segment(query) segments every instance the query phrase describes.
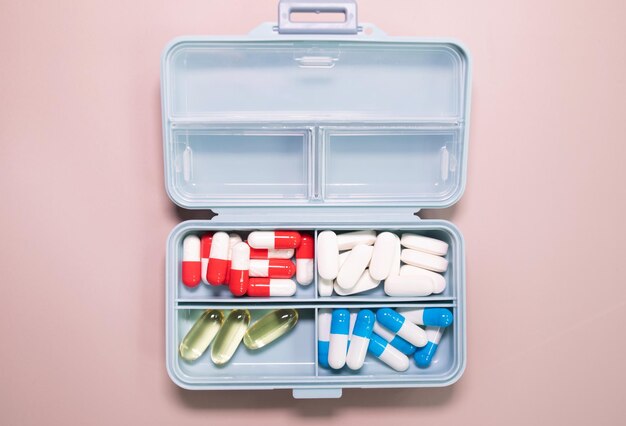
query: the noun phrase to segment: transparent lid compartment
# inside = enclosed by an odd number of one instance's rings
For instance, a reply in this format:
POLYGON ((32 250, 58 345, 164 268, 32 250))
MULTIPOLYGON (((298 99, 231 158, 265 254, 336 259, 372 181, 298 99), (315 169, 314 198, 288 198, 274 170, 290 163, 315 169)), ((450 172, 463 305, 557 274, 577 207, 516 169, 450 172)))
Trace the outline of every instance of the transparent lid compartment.
POLYGON ((378 128, 361 127, 352 129, 338 128, 326 131, 324 137, 324 171, 323 196, 326 200, 347 203, 362 200, 385 202, 406 201, 420 205, 426 205, 433 200, 445 201, 456 198, 461 187, 460 160, 463 147, 460 143, 460 128, 456 127, 446 129, 378 128))
POLYGON ((329 41, 276 39, 255 41, 251 40, 183 39, 171 44, 163 57, 162 82, 166 187, 171 199, 182 207, 203 209, 224 206, 373 206, 448 207, 459 199, 465 187, 469 77, 468 59, 462 48, 450 42, 401 41, 329 41))
POLYGON ((310 131, 302 129, 298 130, 226 129, 177 129, 172 132, 171 154, 174 160, 169 171, 173 179, 172 196, 180 200, 182 204, 210 205, 211 201, 250 202, 301 202, 309 197, 310 183, 310 150, 311 138, 310 131))
POLYGON ((168 117, 174 119, 201 117, 223 119, 258 119, 265 118, 287 120, 309 117, 319 119, 332 118, 341 120, 367 117, 377 119, 458 119, 463 113, 465 64, 462 53, 455 45, 444 43, 384 43, 311 41, 289 42, 270 42, 244 42, 182 43, 175 46, 166 58, 169 88, 168 117))

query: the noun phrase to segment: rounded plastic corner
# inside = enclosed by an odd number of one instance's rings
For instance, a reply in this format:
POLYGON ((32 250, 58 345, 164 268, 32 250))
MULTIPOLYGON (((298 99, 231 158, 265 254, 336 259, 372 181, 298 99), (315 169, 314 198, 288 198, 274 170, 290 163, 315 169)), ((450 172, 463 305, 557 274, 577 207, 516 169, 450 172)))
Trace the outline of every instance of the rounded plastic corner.
MULTIPOLYGON (((180 193, 176 191, 176 189, 166 181, 165 184, 165 189, 169 199, 180 208, 191 209, 188 204, 184 203, 184 197, 182 197, 180 193)), ((167 170, 166 172, 166 178, 167 176, 167 170)))
POLYGON ((184 43, 189 41, 189 36, 178 36, 168 42, 164 48, 161 53, 161 63, 163 67, 165 65, 168 57, 177 50, 177 46, 184 43))
POLYGON ((194 388, 190 385, 182 380, 173 370, 173 368, 170 364, 169 361, 166 366, 166 369, 169 377, 172 382, 179 387, 186 390, 193 390, 194 388))
POLYGON ((455 205, 461 199, 464 194, 466 187, 466 183, 465 179, 462 179, 459 186, 453 191, 449 197, 445 198, 439 206, 436 207, 440 208, 449 208, 455 205))
POLYGON ((448 43, 454 47, 459 53, 460 54, 465 57, 466 60, 470 61, 472 58, 471 53, 469 49, 466 44, 457 39, 452 38, 448 40, 448 43))
MULTIPOLYGON (((186 390, 194 390, 195 388, 193 385, 185 381, 180 375, 176 365, 172 363, 175 361, 170 356, 169 352, 166 348, 166 370, 169 377, 172 382, 179 387, 186 390)), ((166 341, 168 341, 169 335, 168 337, 169 332, 166 332, 166 341)), ((178 353, 178 351, 175 352, 178 353)))
POLYGON ((187 220, 177 224, 170 232, 167 238, 168 247, 172 247, 178 240, 180 235, 190 229, 192 229, 197 226, 199 221, 193 220, 187 220))
POLYGON ((430 222, 434 224, 440 224, 442 228, 443 228, 450 232, 453 237, 457 240, 456 244, 459 248, 463 249, 465 243, 464 238, 459 228, 453 223, 447 220, 441 219, 429 219, 430 222))
POLYGON ((451 386, 458 382, 464 374, 466 369, 466 350, 463 350, 463 358, 460 363, 456 370, 452 374, 449 379, 445 380, 440 383, 440 387, 444 387, 451 386))

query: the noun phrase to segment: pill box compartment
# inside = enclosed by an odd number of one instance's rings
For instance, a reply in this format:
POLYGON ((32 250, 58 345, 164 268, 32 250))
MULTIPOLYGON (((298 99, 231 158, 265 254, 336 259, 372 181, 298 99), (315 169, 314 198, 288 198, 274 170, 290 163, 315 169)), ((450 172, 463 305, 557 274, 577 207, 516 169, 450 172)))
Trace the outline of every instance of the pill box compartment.
POLYGON ((424 124, 411 126, 375 125, 324 127, 319 130, 323 146, 322 197, 330 202, 351 203, 364 200, 383 203, 387 200, 402 201, 409 200, 417 205, 423 205, 429 200, 438 199, 442 201, 458 198, 462 189, 461 181, 462 171, 463 145, 459 143, 462 127, 457 123, 432 125, 424 124))
MULTIPOLYGON (((448 252, 445 257, 448 261, 448 269, 442 274, 446 281, 446 287, 442 293, 427 296, 399 297, 390 297, 384 293, 384 280, 375 288, 365 292, 347 296, 341 296, 333 292, 332 296, 318 296, 321 301, 341 302, 345 300, 367 302, 378 301, 382 302, 389 301, 399 302, 404 301, 442 301, 455 300, 463 283, 460 267, 463 256, 463 246, 461 238, 456 228, 450 227, 448 222, 432 223, 435 221, 424 221, 420 226, 379 228, 374 229, 378 234, 386 231, 396 234, 399 238, 405 233, 413 233, 437 239, 446 242, 449 247, 448 252)), ((364 229, 342 229, 332 228, 339 235, 344 232, 356 231, 364 229)), ((316 271, 316 285, 319 285, 320 278, 316 271)), ((318 229, 316 236, 322 231, 318 229)))
MULTIPOLYGON (((202 221, 185 221, 186 226, 179 228, 179 232, 172 232, 167 256, 177 260, 175 264, 171 264, 172 272, 168 277, 175 292, 176 302, 200 301, 209 302, 219 302, 240 303, 242 299, 271 302, 289 301, 293 299, 312 300, 316 299, 316 286, 314 282, 308 285, 296 284, 296 292, 294 296, 286 297, 274 297, 268 298, 243 296, 239 297, 233 296, 229 289, 228 285, 208 285, 201 283, 195 287, 185 286, 182 282, 182 264, 183 242, 185 236, 192 234, 201 235, 207 232, 213 232, 222 231, 239 235, 245 241, 249 233, 254 230, 267 229, 280 229, 278 228, 267 228, 261 227, 253 229, 226 229, 209 225, 212 222, 202 221)), ((315 230, 306 230, 313 235, 315 230)), ((292 280, 296 282, 295 274, 292 280)), ((290 261, 295 262, 295 258, 290 261)))
POLYGON ((418 368, 411 355, 409 369, 403 373, 395 371, 368 353, 363 367, 357 371, 350 370, 347 366, 335 371, 319 366, 317 349, 318 331, 317 319, 321 308, 310 305, 269 305, 260 307, 248 305, 226 306, 221 305, 179 306, 174 313, 173 326, 167 330, 167 363, 170 376, 179 386, 190 389, 266 389, 270 388, 323 389, 337 387, 360 387, 401 386, 412 387, 448 385, 456 381, 462 373, 465 366, 463 310, 454 304, 401 303, 397 304, 349 304, 326 306, 330 308, 375 309, 386 307, 446 307, 452 311, 456 322, 445 330, 432 364, 427 368, 418 368), (195 321, 205 309, 221 309, 226 316, 231 309, 249 309, 252 319, 250 325, 273 309, 287 308, 297 309, 299 316, 298 324, 288 333, 260 350, 252 351, 241 344, 230 361, 222 366, 213 365, 210 358, 211 346, 197 360, 190 362, 181 359, 178 353, 178 346, 195 321))
MULTIPOLYGON (((338 389, 349 387, 398 387, 444 386, 455 382, 462 374, 465 364, 465 326, 464 247, 462 238, 455 226, 447 221, 414 219, 414 223, 400 222, 393 227, 380 228, 380 223, 365 222, 355 226, 353 219, 350 224, 330 222, 318 227, 267 222, 253 229, 290 229, 315 233, 331 228, 338 233, 369 229, 400 233, 409 232, 435 237, 448 242, 449 278, 446 291, 441 295, 422 298, 398 298, 384 295, 381 289, 364 295, 318 297, 315 282, 306 287, 298 286, 296 296, 288 298, 234 298, 225 286, 214 287, 200 284, 200 293, 193 293, 180 282, 180 268, 182 240, 186 234, 221 231, 236 232, 244 238, 252 229, 243 228, 241 223, 220 223, 219 216, 210 221, 189 221, 181 223, 170 234, 167 257, 167 276, 166 321, 168 325, 166 339, 168 371, 172 380, 182 387, 190 389, 249 389, 292 388, 297 395, 301 396, 314 389, 317 396, 333 396, 338 389), (411 357, 409 370, 402 373, 393 370, 369 355, 363 368, 355 373, 346 367, 337 371, 325 369, 317 365, 317 316, 320 308, 374 309, 399 306, 422 307, 446 307, 452 310, 455 317, 454 324, 446 329, 432 365, 425 369, 418 368, 411 357), (291 308, 298 310, 300 317, 298 325, 287 335, 258 352, 249 351, 242 346, 238 349, 231 362, 221 367, 212 365, 208 351, 196 361, 191 363, 182 360, 178 355, 178 345, 197 317, 206 308, 225 310, 245 308, 250 310, 254 320, 270 309, 291 308), (213 289, 223 293, 210 293, 213 289)), ((251 218, 241 217, 242 222, 249 223, 251 218)))
POLYGON ((270 203, 277 202, 297 204, 304 202, 311 198, 312 178, 312 128, 273 129, 254 127, 184 126, 174 123, 171 130, 172 143, 168 148, 168 153, 173 159, 167 172, 173 177, 170 196, 186 203, 206 203, 210 200, 230 200, 234 202, 261 202, 270 203))
MULTIPOLYGON (((456 301, 459 293, 464 285, 463 268, 464 251, 462 238, 457 228, 447 221, 425 220, 420 221, 416 220, 411 224, 399 224, 394 227, 379 228, 380 224, 371 224, 357 227, 353 224, 336 224, 318 228, 303 227, 298 225, 289 226, 282 223, 260 225, 252 229, 244 229, 215 225, 210 221, 187 221, 177 227, 170 235, 168 247, 168 288, 172 289, 175 302, 240 303, 242 299, 258 302, 307 301, 341 302, 345 301, 376 302, 429 301, 433 302, 448 301, 456 301), (295 295, 290 297, 277 297, 265 298, 244 296, 234 297, 226 285, 214 286, 201 283, 195 287, 188 287, 182 284, 182 244, 185 236, 192 234, 201 235, 206 232, 221 231, 238 234, 244 241, 252 230, 276 230, 278 229, 293 230, 311 233, 317 239, 319 232, 329 229, 339 233, 362 230, 374 230, 378 233, 386 231, 394 233, 400 237, 404 233, 415 233, 445 241, 449 246, 448 254, 444 257, 448 260, 448 268, 443 275, 446 280, 446 287, 443 293, 420 297, 389 297, 384 292, 384 281, 374 290, 348 296, 340 296, 335 293, 331 296, 321 297, 318 292, 319 278, 315 261, 315 277, 313 283, 305 286, 297 283, 295 295)), ((317 254, 317 243, 315 249, 317 254)))
MULTIPOLYGON (((230 361, 220 367, 212 363, 210 355, 212 345, 197 360, 190 362, 183 360, 178 353, 178 346, 187 332, 205 309, 221 309, 226 317, 232 309, 249 309, 251 316, 250 325, 269 312, 266 308, 247 305, 229 306, 207 305, 200 308, 196 306, 179 306, 174 315, 176 326, 172 331, 171 340, 168 344, 169 369, 174 379, 182 385, 191 387, 201 384, 208 387, 212 385, 231 386, 238 384, 250 384, 256 382, 295 382, 308 379, 315 376, 316 363, 315 354, 315 309, 294 307, 298 312, 299 319, 295 327, 279 339, 258 350, 248 350, 242 342, 230 361)), ((275 309, 285 308, 280 306, 275 309)))
POLYGON ((180 205, 187 207, 230 205, 334 206, 357 205, 450 205, 459 198, 464 188, 464 146, 462 141, 463 124, 454 122, 436 124, 421 122, 404 125, 366 122, 336 125, 324 125, 317 122, 305 122, 288 126, 272 124, 261 126, 222 123, 208 124, 172 123, 167 131, 169 143, 165 146, 166 170, 171 183, 167 187, 170 197, 180 205))
MULTIPOLYGON (((462 321, 458 327, 455 323, 464 315, 455 304, 413 304, 401 303, 399 304, 386 304, 364 305, 356 307, 356 310, 365 308, 375 310, 384 307, 409 307, 413 308, 428 307, 442 307, 451 310, 455 318, 455 322, 445 329, 430 367, 424 368, 417 367, 412 355, 408 357, 410 368, 402 373, 394 370, 368 353, 362 368, 354 371, 345 366, 341 369, 319 368, 318 375, 322 380, 337 381, 341 382, 350 381, 355 383, 389 381, 395 383, 416 381, 424 385, 431 383, 437 384, 455 381, 459 377, 465 366, 465 360, 463 350, 463 340, 462 321)), ((340 307, 354 309, 355 305, 345 305, 333 305, 333 309, 340 307)))

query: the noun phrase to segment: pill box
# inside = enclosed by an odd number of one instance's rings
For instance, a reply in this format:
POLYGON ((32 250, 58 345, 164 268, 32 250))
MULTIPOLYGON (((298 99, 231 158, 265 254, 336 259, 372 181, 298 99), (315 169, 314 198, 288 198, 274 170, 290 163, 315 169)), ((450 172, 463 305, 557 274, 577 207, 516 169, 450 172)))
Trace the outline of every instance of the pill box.
POLYGON ((166 191, 174 203, 185 209, 213 210, 205 219, 181 222, 168 236, 166 260, 166 368, 173 382, 186 389, 292 389, 295 398, 340 397, 344 388, 446 387, 459 379, 466 365, 465 262, 463 237, 455 225, 445 220, 421 220, 415 213, 422 208, 445 208, 458 201, 465 187, 470 105, 471 62, 466 49, 456 41, 444 39, 429 40, 388 36, 372 25, 357 23, 355 2, 317 2, 281 1, 278 24, 265 22, 246 36, 176 38, 165 48, 162 58, 161 83, 166 191), (426 297, 388 297, 380 287, 370 292, 349 296, 320 297, 317 291, 318 273, 310 286, 298 286, 295 296, 269 298, 235 297, 222 286, 185 287, 181 283, 182 241, 187 234, 221 230, 240 234, 244 238, 252 230, 308 230, 316 237, 322 230, 344 231, 367 230, 416 233, 439 239, 449 244, 445 291, 426 297), (317 319, 320 308, 445 307, 453 311, 455 320, 442 337, 435 362, 427 369, 420 369, 412 362, 407 372, 396 372, 369 358, 361 370, 328 370, 317 366, 317 319), (191 364, 178 357, 178 344, 203 309, 249 309, 254 320, 273 308, 297 308, 300 320, 288 336, 254 354, 239 349, 228 365, 219 367, 201 359, 191 364), (291 22, 293 12, 340 11, 347 18, 342 22, 320 23, 291 22))

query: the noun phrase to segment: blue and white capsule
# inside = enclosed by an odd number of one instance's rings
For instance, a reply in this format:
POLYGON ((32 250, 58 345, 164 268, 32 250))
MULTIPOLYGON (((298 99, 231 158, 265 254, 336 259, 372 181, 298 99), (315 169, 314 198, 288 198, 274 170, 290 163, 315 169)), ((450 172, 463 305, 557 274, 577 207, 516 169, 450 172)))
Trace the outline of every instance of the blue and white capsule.
POLYGON ((414 359, 418 367, 422 368, 426 368, 430 366, 438 347, 440 340, 445 329, 440 327, 426 327, 426 333, 428 337, 428 341, 427 345, 421 348, 418 348, 414 355, 414 359))
POLYGON ((332 311, 329 309, 320 309, 318 315, 318 361, 319 365, 325 368, 329 367, 328 357, 329 355, 329 348, 330 334, 332 315, 332 311))
POLYGON ((399 350, 402 353, 408 356, 412 355, 416 350, 418 348, 390 331, 382 326, 376 321, 373 328, 373 332, 388 342, 392 346, 399 350))
POLYGON ((371 310, 364 309, 359 312, 350 338, 350 343, 346 358, 346 365, 353 370, 358 370, 363 366, 375 322, 375 315, 371 310))
POLYGON ((330 367, 334 369, 341 369, 345 364, 349 338, 349 319, 350 315, 348 309, 335 309, 332 313, 331 327, 330 332, 329 347, 328 362, 330 367))
POLYGON ((380 324, 407 341, 417 347, 422 347, 426 345, 428 341, 425 331, 405 318, 404 316, 389 308, 382 308, 377 311, 377 320, 380 324))
POLYGON ((348 347, 348 351, 349 349, 352 336, 356 321, 359 311, 358 309, 350 309, 349 311, 350 313, 349 332, 348 347))
POLYGON ((413 323, 417 325, 440 327, 449 327, 453 322, 453 314, 449 309, 443 308, 421 308, 417 309, 413 308, 397 308, 396 311, 413 323))
POLYGON ((400 372, 406 371, 409 367, 409 358, 391 345, 386 340, 375 334, 371 334, 368 351, 393 369, 400 372))

